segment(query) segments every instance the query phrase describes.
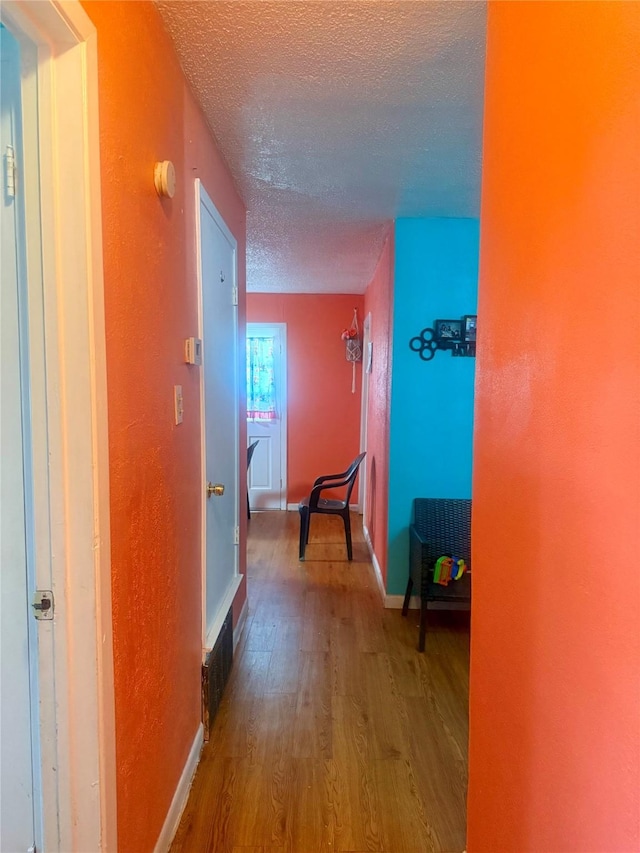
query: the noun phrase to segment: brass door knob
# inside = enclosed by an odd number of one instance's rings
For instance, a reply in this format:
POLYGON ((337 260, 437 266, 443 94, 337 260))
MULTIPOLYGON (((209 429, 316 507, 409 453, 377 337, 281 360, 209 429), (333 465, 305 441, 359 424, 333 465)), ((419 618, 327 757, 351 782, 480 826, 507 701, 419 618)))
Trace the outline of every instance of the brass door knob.
POLYGON ((213 495, 217 496, 221 496, 224 494, 225 486, 222 484, 214 484, 209 481, 206 488, 207 498, 209 498, 213 495))

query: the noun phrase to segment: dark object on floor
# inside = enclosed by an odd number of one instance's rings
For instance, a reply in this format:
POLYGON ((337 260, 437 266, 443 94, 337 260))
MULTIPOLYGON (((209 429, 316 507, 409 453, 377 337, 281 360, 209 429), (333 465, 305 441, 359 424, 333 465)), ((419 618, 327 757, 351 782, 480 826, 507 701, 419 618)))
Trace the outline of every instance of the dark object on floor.
POLYGON ((421 605, 418 650, 424 652, 427 621, 427 610, 430 603, 434 603, 438 609, 456 609, 469 610, 471 603, 471 576, 468 570, 459 581, 451 581, 446 587, 433 582, 434 565, 441 556, 455 556, 464 560, 469 570, 471 569, 471 499, 452 499, 418 498, 414 501, 414 521, 410 527, 410 571, 402 611, 403 616, 407 615, 410 598, 414 583, 420 592, 421 605))
POLYGON ((210 730, 222 700, 224 690, 232 669, 233 661, 233 640, 232 609, 230 608, 224 622, 217 640, 213 648, 206 656, 205 662, 202 666, 202 712, 205 742, 209 740, 210 730))
MULTIPOLYGON (((247 451, 247 473, 250 467, 253 455, 256 447, 259 442, 259 439, 253 442, 248 446, 247 451)), ((249 489, 247 482, 247 517, 250 521, 251 515, 249 497, 248 489, 249 489)))
POLYGON ((300 536, 299 559, 304 560, 306 547, 309 539, 310 517, 313 513, 338 515, 342 517, 344 523, 348 560, 352 561, 352 545, 349 510, 349 501, 359 467, 366 453, 363 452, 357 456, 347 469, 341 473, 322 476, 316 479, 309 497, 302 500, 299 505, 300 519, 300 536), (344 500, 320 498, 321 493, 325 490, 339 489, 346 486, 346 491, 344 500))

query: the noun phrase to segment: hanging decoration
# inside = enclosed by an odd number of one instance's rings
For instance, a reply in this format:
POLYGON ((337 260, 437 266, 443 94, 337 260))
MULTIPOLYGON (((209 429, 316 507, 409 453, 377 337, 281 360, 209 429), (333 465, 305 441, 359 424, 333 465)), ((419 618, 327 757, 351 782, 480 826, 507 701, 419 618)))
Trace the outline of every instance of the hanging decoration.
POLYGON ((355 393, 356 383, 356 370, 355 363, 362 361, 362 341, 360 335, 357 312, 355 307, 351 325, 342 331, 341 338, 346 344, 346 360, 352 363, 352 393, 355 393))

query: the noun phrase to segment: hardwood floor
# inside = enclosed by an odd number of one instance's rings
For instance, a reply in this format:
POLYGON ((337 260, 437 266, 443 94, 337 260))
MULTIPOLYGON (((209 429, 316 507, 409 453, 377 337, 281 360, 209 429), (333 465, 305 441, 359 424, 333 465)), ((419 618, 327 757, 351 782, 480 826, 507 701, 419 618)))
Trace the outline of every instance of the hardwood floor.
POLYGON ((248 551, 249 617, 236 652, 232 676, 199 767, 172 849, 173 853, 314 853, 318 851, 399 853, 437 851, 460 853, 465 845, 465 806, 468 726, 468 621, 462 613, 436 614, 427 636, 427 652, 417 653, 417 610, 404 620, 398 610, 384 610, 358 519, 354 516, 354 561, 348 563, 340 519, 313 516, 306 563, 297 561, 298 514, 291 512, 252 513, 248 551))

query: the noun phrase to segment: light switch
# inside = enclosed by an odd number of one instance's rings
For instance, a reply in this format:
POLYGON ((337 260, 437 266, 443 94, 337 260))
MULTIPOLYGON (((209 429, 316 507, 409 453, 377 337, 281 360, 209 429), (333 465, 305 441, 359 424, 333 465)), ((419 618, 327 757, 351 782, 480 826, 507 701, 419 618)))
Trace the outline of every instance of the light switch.
POLYGON ((174 385, 174 398, 175 420, 176 425, 183 423, 183 413, 184 409, 183 404, 183 393, 181 385, 174 385))
POLYGON ((191 337, 185 340, 185 362, 194 365, 200 365, 202 361, 202 343, 201 339, 191 337))

